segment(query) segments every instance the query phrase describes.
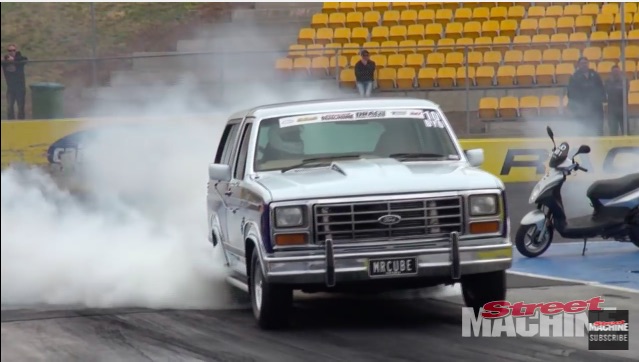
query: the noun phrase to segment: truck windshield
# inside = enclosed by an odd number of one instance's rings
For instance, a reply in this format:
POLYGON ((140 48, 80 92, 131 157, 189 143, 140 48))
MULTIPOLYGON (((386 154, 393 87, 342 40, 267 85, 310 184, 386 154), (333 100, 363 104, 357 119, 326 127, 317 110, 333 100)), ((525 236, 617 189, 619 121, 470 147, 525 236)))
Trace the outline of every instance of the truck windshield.
POLYGON ((308 159, 325 158, 330 164, 330 158, 348 155, 355 155, 364 158, 383 158, 394 157, 398 155, 409 156, 401 159, 413 161, 419 160, 419 155, 431 157, 439 155, 438 159, 458 160, 460 156, 442 120, 441 114, 436 110, 414 110, 403 110, 358 111, 300 115, 289 117, 265 119, 260 122, 254 165, 255 171, 264 171, 279 170, 294 166, 308 159))

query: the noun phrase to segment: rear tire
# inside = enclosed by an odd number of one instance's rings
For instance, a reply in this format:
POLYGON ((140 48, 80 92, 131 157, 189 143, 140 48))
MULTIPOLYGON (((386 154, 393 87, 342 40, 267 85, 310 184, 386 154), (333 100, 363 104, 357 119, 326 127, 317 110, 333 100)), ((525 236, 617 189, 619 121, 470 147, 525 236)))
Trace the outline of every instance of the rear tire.
POLYGON ((539 243, 538 231, 536 225, 520 225, 515 236, 515 244, 518 251, 523 255, 527 257, 532 258, 542 255, 550 246, 552 242, 554 233, 554 230, 551 226, 546 229, 547 233, 543 240, 539 243))
POLYGON ((462 276, 461 283, 463 298, 466 306, 473 308, 476 317, 484 305, 489 302, 505 300, 507 287, 506 282, 506 271, 498 271, 492 272, 462 276))
POLYGON ((251 258, 251 274, 249 282, 250 296, 253 313, 256 320, 260 328, 268 330, 273 329, 279 329, 287 327, 289 323, 289 316, 292 305, 293 297, 293 292, 291 288, 280 285, 268 283, 264 277, 258 253, 254 251, 251 258))

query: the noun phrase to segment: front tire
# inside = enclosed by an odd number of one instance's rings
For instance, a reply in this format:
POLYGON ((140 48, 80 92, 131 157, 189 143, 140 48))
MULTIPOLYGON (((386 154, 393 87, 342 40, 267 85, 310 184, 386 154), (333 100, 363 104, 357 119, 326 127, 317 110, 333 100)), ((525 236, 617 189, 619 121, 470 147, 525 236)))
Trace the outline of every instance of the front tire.
POLYGON ((250 296, 253 313, 258 325, 263 329, 279 329, 287 327, 289 323, 289 316, 292 305, 293 297, 293 293, 292 289, 285 286, 268 283, 264 277, 258 253, 254 251, 251 258, 251 274, 249 282, 250 296))
POLYGON ((538 231, 537 225, 532 225, 520 225, 515 236, 515 244, 518 251, 523 255, 527 257, 532 258, 542 255, 550 246, 552 242, 554 234, 554 229, 550 226, 538 231))
POLYGON ((489 302, 505 300, 507 287, 506 282, 506 271, 498 271, 492 272, 462 276, 461 285, 463 298, 466 306, 473 308, 476 317, 484 305, 489 302))

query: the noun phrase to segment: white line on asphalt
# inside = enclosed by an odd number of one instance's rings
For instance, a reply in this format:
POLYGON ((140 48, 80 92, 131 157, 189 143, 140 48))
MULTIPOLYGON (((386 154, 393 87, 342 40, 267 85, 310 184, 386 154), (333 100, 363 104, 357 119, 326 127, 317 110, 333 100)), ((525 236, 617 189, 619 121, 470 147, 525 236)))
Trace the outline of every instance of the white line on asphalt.
POLYGON ((561 281, 568 282, 579 283, 585 285, 602 288, 632 293, 639 294, 639 290, 635 289, 615 286, 608 285, 595 282, 573 279, 556 277, 552 277, 538 274, 524 272, 512 271, 508 270, 507 272, 512 274, 530 277, 542 279, 561 281))

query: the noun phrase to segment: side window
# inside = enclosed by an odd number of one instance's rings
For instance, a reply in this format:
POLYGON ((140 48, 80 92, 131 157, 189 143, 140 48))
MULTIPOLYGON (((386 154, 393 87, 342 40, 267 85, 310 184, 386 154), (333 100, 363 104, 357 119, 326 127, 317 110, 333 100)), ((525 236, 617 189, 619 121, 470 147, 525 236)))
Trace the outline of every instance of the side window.
POLYGON ((215 163, 231 164, 231 156, 234 144, 237 137, 238 132, 239 128, 239 124, 231 124, 227 125, 222 135, 215 159, 215 163))
POLYGON ((237 155, 237 159, 234 172, 234 178, 241 180, 244 176, 248 151, 250 138, 250 132, 252 128, 252 124, 250 123, 245 125, 245 127, 242 133, 241 143, 239 151, 237 155))

